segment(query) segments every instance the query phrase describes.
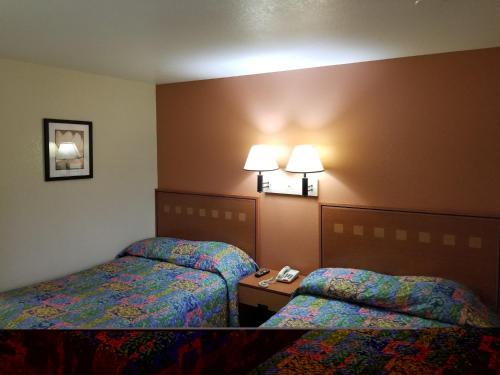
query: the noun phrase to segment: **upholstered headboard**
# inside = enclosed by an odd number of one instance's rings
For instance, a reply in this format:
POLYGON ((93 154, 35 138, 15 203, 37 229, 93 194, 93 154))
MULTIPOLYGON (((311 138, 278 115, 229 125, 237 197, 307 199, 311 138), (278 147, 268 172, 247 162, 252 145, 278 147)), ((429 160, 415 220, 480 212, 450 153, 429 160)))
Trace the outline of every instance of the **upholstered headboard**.
POLYGON ((490 307, 499 311, 500 256, 500 219, 493 217, 479 217, 449 214, 428 213, 396 210, 356 207, 322 204, 320 208, 321 222, 321 267, 341 267, 367 269, 382 273, 397 275, 424 275, 441 277, 453 280, 468 286, 490 307))
POLYGON ((165 191, 157 189, 156 194, 156 235, 160 236, 180 238, 190 240, 220 241, 235 245, 249 254, 252 258, 256 260, 257 246, 257 198, 194 193, 165 191))

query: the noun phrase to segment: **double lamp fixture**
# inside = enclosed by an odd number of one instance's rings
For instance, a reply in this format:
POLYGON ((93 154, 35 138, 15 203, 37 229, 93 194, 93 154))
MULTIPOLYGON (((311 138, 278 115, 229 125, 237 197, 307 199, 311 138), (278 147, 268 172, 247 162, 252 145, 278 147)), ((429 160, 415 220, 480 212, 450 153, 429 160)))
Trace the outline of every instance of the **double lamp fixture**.
POLYGON ((257 182, 257 192, 299 195, 306 196, 318 196, 318 185, 317 180, 310 181, 307 176, 307 173, 316 173, 324 171, 318 152, 312 145, 299 145, 294 147, 285 169, 285 171, 293 173, 302 173, 303 177, 300 184, 297 179, 287 179, 276 176, 270 176, 265 182, 262 172, 279 170, 279 167, 271 147, 267 145, 253 145, 250 150, 246 162, 244 166, 244 170, 251 171, 258 171, 257 182))

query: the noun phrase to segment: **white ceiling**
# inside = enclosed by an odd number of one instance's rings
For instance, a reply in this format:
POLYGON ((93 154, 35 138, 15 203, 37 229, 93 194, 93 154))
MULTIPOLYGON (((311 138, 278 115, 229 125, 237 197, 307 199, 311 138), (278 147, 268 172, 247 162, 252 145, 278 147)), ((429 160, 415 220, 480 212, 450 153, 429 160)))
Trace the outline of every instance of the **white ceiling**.
POLYGON ((0 57, 9 58, 158 83, 173 82, 241 75, 397 57, 500 46, 500 0, 230 0, 0 0, 0 57))

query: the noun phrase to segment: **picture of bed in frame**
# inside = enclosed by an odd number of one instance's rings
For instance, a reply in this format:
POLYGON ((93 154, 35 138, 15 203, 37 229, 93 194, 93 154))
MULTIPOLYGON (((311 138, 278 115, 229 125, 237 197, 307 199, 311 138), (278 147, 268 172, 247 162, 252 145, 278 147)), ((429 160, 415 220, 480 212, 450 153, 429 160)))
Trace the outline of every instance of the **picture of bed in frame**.
POLYGON ((342 206, 322 204, 320 208, 321 240, 321 268, 314 271, 305 278, 289 303, 262 325, 267 328, 390 329, 465 326, 488 327, 500 326, 495 313, 499 311, 499 289, 500 257, 499 246, 500 220, 496 218, 342 206))
POLYGON ((254 260, 257 248, 257 198, 252 198, 163 191, 156 190, 156 237, 139 241, 127 247, 113 260, 86 270, 57 279, 6 292, 0 293, 0 329, 70 329, 93 328, 106 329, 127 328, 208 327, 238 326, 237 285, 240 278, 255 271, 256 265, 254 260))

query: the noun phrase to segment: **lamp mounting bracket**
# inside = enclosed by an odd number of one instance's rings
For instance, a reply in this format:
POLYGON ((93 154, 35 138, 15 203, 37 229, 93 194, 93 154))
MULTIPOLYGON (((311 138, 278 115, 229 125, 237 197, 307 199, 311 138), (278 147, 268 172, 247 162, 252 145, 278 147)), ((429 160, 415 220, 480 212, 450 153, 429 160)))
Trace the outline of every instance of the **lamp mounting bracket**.
MULTIPOLYGON (((302 196, 302 178, 283 176, 274 175, 268 177, 269 186, 264 188, 263 192, 267 194, 276 194, 297 195, 302 196)), ((310 175, 308 175, 308 197, 318 197, 318 180, 310 175)))

